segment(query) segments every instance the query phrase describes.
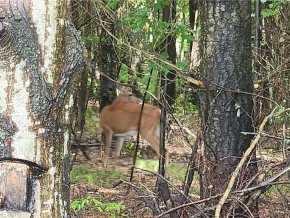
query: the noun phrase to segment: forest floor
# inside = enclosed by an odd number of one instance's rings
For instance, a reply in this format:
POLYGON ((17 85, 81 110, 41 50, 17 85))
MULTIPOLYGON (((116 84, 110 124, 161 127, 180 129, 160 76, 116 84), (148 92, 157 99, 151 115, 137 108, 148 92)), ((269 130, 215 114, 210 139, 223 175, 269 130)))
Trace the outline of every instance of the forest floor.
MULTIPOLYGON (((153 194, 155 188, 156 178, 155 172, 157 172, 158 164, 158 160, 150 159, 145 160, 140 158, 137 161, 132 184, 128 183, 132 165, 132 158, 127 155, 123 156, 121 161, 114 161, 105 168, 100 160, 98 148, 94 147, 88 151, 92 160, 89 161, 79 152, 73 166, 71 177, 72 183, 71 190, 72 208, 76 217, 84 217, 88 218, 95 217, 153 217, 152 211, 145 207, 139 192, 134 187, 135 185, 144 187, 148 191, 147 194, 153 194), (124 181, 120 184, 117 184, 121 181, 124 181)), ((169 164, 167 168, 167 177, 177 188, 181 187, 186 171, 186 159, 189 154, 188 149, 180 148, 175 148, 172 146, 169 153, 174 162, 169 164)), ((193 185, 191 193, 197 195, 199 189, 197 179, 193 185)))
MULTIPOLYGON (((78 150, 71 173, 71 201, 72 217, 78 218, 137 217, 153 217, 153 213, 145 204, 146 198, 150 199, 155 196, 156 173, 158 168, 158 161, 153 159, 150 151, 143 149, 138 158, 132 183, 128 182, 132 163, 133 144, 129 142, 123 151, 121 160, 114 161, 105 168, 100 160, 100 146, 90 147, 87 150, 91 160, 87 160, 82 153, 78 150)), ((290 217, 290 192, 289 183, 285 184, 282 177, 282 184, 270 187, 259 199, 259 214, 260 218, 279 218, 290 217)), ((181 188, 186 172, 187 162, 191 149, 184 141, 180 139, 180 134, 173 133, 174 142, 168 143, 167 149, 170 161, 166 169, 166 177, 172 185, 170 189, 177 189, 181 188)), ((284 167, 280 152, 272 149, 258 149, 259 171, 266 172, 262 174, 267 178, 278 172, 284 167)), ((97 144, 96 135, 100 135, 99 129, 97 125, 98 120, 88 120, 85 135, 85 143, 92 144, 97 144)), ((190 190, 190 196, 192 200, 199 200, 199 187, 198 176, 195 176, 193 183, 190 190)), ((273 143, 268 140, 267 144, 273 143)))
MULTIPOLYGON (((73 215, 72 217, 79 218, 91 218, 96 217, 100 218, 127 217, 153 217, 152 211, 145 206, 143 199, 142 194, 147 195, 154 194, 156 179, 156 175, 148 171, 156 172, 158 164, 157 160, 150 160, 138 159, 132 184, 125 182, 129 181, 129 177, 132 164, 132 159, 127 156, 123 156, 122 161, 116 161, 104 168, 98 156, 98 148, 90 148, 91 161, 89 161, 80 153, 77 157, 72 170, 71 175, 72 184, 71 189, 71 204, 73 215), (137 189, 148 190, 140 194, 137 189), (124 181, 120 185, 120 181, 124 181)), ((284 218, 289 217, 290 205, 285 194, 289 197, 289 186, 281 185, 279 186, 274 186, 259 199, 259 212, 260 218, 284 218)), ((180 188, 185 174, 186 166, 185 159, 188 153, 182 154, 173 152, 176 162, 170 163, 167 169, 167 177, 176 188, 180 188)), ((198 200, 199 196, 199 185, 198 178, 196 175, 190 193, 192 200, 198 200)), ((279 160, 272 158, 271 162, 278 172, 281 167, 277 164, 279 160)))

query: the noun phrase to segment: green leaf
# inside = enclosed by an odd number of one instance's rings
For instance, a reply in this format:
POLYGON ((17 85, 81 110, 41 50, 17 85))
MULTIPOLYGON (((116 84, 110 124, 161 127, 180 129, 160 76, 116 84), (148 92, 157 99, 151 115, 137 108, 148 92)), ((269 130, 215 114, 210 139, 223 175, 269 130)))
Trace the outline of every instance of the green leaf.
POLYGON ((108 7, 113 10, 116 10, 118 8, 119 0, 108 0, 107 4, 107 8, 108 7))

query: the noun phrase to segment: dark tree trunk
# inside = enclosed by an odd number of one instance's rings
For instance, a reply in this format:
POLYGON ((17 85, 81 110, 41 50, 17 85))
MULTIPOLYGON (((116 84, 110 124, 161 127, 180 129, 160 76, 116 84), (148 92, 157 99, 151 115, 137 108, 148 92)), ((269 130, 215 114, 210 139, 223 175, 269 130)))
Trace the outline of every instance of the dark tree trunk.
POLYGON ((98 67, 101 73, 100 80, 100 111, 105 106, 111 103, 115 99, 116 95, 116 82, 117 77, 118 63, 116 54, 114 46, 114 38, 110 34, 115 34, 114 21, 112 18, 114 16, 109 16, 107 13, 109 12, 103 12, 102 17, 102 24, 100 27, 101 31, 100 38, 101 36, 101 42, 99 46, 98 67), (106 25, 107 26, 102 26, 102 25, 106 25))
MULTIPOLYGON (((165 146, 166 136, 167 116, 166 114, 168 109, 167 106, 167 100, 164 94, 165 93, 161 93, 163 94, 160 100, 162 105, 161 109, 160 124, 160 144, 159 148, 160 148, 159 166, 158 173, 163 177, 165 177, 165 169, 166 151, 165 146)), ((175 203, 172 198, 171 195, 168 183, 163 178, 159 177, 157 177, 156 186, 158 194, 163 201, 166 206, 167 210, 175 207, 175 203)), ((161 76, 161 87, 163 87, 162 91, 166 90, 168 80, 164 77, 166 76, 161 76)), ((175 218, 180 217, 177 211, 172 211, 174 212, 170 213, 170 218, 175 218)))
MULTIPOLYGON (((93 71, 95 68, 93 61, 93 55, 92 51, 97 47, 92 43, 87 42, 89 43, 85 43, 86 51, 86 60, 87 64, 81 73, 80 77, 78 78, 78 82, 74 98, 74 116, 72 121, 74 121, 73 128, 74 134, 75 132, 76 139, 80 139, 82 134, 83 129, 85 124, 85 113, 87 108, 88 96, 89 92, 88 81, 90 76, 94 77, 95 73, 93 71), (76 134, 78 131, 80 134, 76 134)), ((96 33, 96 27, 92 21, 91 22, 94 12, 94 7, 91 1, 86 1, 72 0, 71 7, 71 11, 74 25, 76 26, 81 33, 82 37, 90 37, 96 33)), ((94 80, 94 78, 89 79, 94 80)))
MULTIPOLYGON (((290 55, 290 38, 288 37, 283 47, 284 55, 282 56, 286 59, 284 60, 288 60, 285 67, 286 71, 284 75, 285 75, 284 84, 283 84, 285 88, 284 90, 287 90, 284 96, 288 96, 286 98, 286 102, 285 104, 288 109, 290 106, 290 98, 289 100, 290 92, 290 63, 289 59, 290 55)), ((285 18, 283 24, 284 28, 288 34, 289 37, 290 30, 290 24, 289 26, 290 18, 290 2, 288 2, 284 9, 285 18)))
MULTIPOLYGON (((168 60, 173 64, 175 65, 176 63, 176 37, 172 34, 170 33, 174 24, 176 20, 176 0, 169 0, 163 9, 163 13, 162 20, 168 23, 169 25, 168 30, 168 35, 165 40, 165 44, 163 49, 165 50, 168 56, 168 60)), ((168 73, 167 71, 166 77, 167 83, 165 94, 167 103, 171 106, 175 103, 176 95, 176 72, 174 69, 170 69, 168 73)))
MULTIPOLYGON (((239 93, 239 91, 249 92, 253 92, 253 85, 251 63, 251 4, 250 0, 239 0, 237 1, 201 1, 201 22, 202 28, 200 48, 200 52, 202 60, 200 68, 208 90, 200 94, 202 125, 205 145, 203 169, 201 173, 201 197, 204 198, 223 193, 228 182, 230 176, 251 140, 251 135, 242 135, 241 132, 253 132, 252 119, 253 104, 251 95, 239 93)), ((246 181, 255 173, 256 167, 250 164, 249 168, 241 175, 237 186, 243 186, 246 181)), ((242 212, 247 215, 246 212, 240 210, 232 210, 233 213, 242 212)), ((216 201, 211 201, 208 206, 216 205, 216 201)), ((222 216, 224 216, 228 211, 224 210, 222 216)), ((252 207, 254 215, 256 207, 252 207)))

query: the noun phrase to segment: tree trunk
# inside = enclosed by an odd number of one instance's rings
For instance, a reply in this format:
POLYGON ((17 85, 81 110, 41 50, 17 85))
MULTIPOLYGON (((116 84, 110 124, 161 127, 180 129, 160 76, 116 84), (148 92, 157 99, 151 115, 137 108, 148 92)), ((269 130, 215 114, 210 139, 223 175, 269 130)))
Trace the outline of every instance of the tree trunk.
MULTIPOLYGON (((202 28, 200 48, 200 52, 202 59, 200 69, 207 85, 207 91, 200 93, 200 95, 203 135, 205 140, 205 145, 203 169, 201 173, 201 197, 206 198, 218 194, 223 193, 233 171, 251 140, 251 135, 242 135, 241 132, 253 132, 252 119, 253 104, 251 95, 241 93, 238 91, 252 92, 253 86, 251 63, 251 7, 250 0, 239 0, 237 1, 201 1, 201 22, 202 28)), ((245 185, 247 179, 255 173, 256 167, 251 163, 249 168, 245 169, 236 187, 245 185)), ((229 211, 223 210, 222 218, 228 213, 234 216, 243 216, 237 212, 248 214, 240 208, 229 211)), ((207 206, 211 207, 217 203, 217 201, 210 201, 207 206)), ((256 214, 255 207, 253 207, 253 214, 256 214)))
MULTIPOLYGON (((165 6, 163 8, 163 15, 162 20, 168 23, 169 24, 167 36, 164 43, 165 43, 164 48, 161 50, 165 49, 166 52, 168 56, 168 60, 173 64, 175 65, 176 63, 176 38, 171 32, 174 24, 176 20, 176 0, 169 0, 165 6)), ((168 73, 166 75, 167 85, 165 93, 167 103, 171 106, 173 106, 175 102, 176 96, 176 72, 174 69, 170 69, 168 73)))
MULTIPOLYGON (((198 7, 198 0, 189 0, 189 21, 191 30, 193 31, 195 30, 196 20, 196 14, 198 7)), ((191 54, 193 43, 192 41, 190 44, 190 54, 191 54)))
MULTIPOLYGON (((78 82, 74 98, 74 112, 71 119, 72 123, 72 127, 76 141, 79 141, 81 139, 83 130, 85 123, 85 114, 87 107, 88 98, 89 92, 88 83, 89 77, 91 77, 90 80, 94 80, 95 75, 93 71, 95 68, 93 61, 93 52, 96 46, 92 43, 85 43, 86 51, 86 65, 81 73, 80 77, 78 78, 78 82)), ((72 15, 73 22, 76 27, 81 33, 82 37, 90 37, 96 33, 96 27, 93 22, 91 22, 94 12, 94 6, 91 1, 87 1, 71 0, 71 6, 70 10, 72 15)))
POLYGON ((72 105, 70 99, 72 95, 70 88, 77 73, 83 65, 82 52, 78 36, 74 28, 67 19, 67 1, 63 0, 55 1, 7 0, 0 3, 0 16, 4 18, 0 38, 0 166, 1 170, 0 177, 0 194, 3 198, 1 204, 4 210, 0 214, 5 213, 12 217, 69 217, 69 188, 70 156, 69 133, 66 127, 68 123, 69 111, 72 105), (23 211, 15 215, 13 211, 23 211))
POLYGON ((118 69, 117 64, 117 57, 114 46, 114 39, 111 34, 115 34, 114 22, 111 18, 115 16, 110 16, 107 11, 103 11, 102 16, 102 20, 100 28, 101 28, 101 41, 99 49, 98 66, 101 73, 100 78, 100 111, 105 106, 112 103, 116 96, 116 89, 117 69, 118 69))
MULTIPOLYGON (((285 79, 284 80, 284 84, 283 84, 285 88, 284 90, 286 90, 286 93, 284 93, 284 96, 288 96, 285 99, 285 105, 288 109, 290 106, 290 98, 289 100, 290 92, 290 63, 289 59, 290 55, 290 41, 289 37, 288 37, 286 41, 283 46, 283 57, 285 58, 286 62, 285 70, 286 69, 287 69, 284 75, 285 79)), ((284 7, 285 18, 284 19, 283 25, 289 36, 289 35, 290 31, 290 27, 289 23, 290 19, 290 2, 287 2, 287 3, 284 7)))

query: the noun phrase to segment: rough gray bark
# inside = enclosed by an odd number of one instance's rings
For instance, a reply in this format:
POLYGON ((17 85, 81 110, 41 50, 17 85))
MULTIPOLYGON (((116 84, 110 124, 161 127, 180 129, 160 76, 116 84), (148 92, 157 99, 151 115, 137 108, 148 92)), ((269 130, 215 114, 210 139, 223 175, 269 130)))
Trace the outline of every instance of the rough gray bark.
MULTIPOLYGON (((207 87, 207 91, 200 93, 202 124, 205 145, 203 169, 201 173, 201 194, 203 198, 209 197, 223 192, 229 178, 239 159, 251 141, 251 135, 242 135, 241 132, 253 132, 252 119, 252 108, 253 110, 252 96, 248 94, 243 94, 238 91, 252 92, 253 86, 251 63, 251 7, 250 0, 226 1, 207 1, 201 1, 201 5, 200 9, 202 33, 201 34, 200 52, 202 60, 200 68, 201 74, 205 79, 205 83, 207 87)), ((243 186, 249 177, 255 173, 255 166, 250 164, 249 168, 241 176, 239 182, 236 186, 243 186)), ((242 210, 233 210, 232 213, 247 213, 242 210)), ((213 206, 217 201, 211 201, 208 206, 213 206)), ((229 211, 224 210, 223 216, 229 211)))
MULTIPOLYGON (((0 4, 0 17, 4 17, 0 38, 0 158, 11 159, 6 163, 0 163, 4 170, 4 174, 0 174, 0 186, 5 183, 5 179, 12 179, 10 185, 21 188, 22 181, 27 181, 27 190, 23 189, 30 198, 25 200, 26 208, 21 208, 4 200, 4 209, 25 210, 33 217, 69 217, 69 168, 70 159, 69 134, 67 128, 69 110, 71 106, 69 99, 71 95, 70 88, 77 73, 83 65, 82 48, 78 35, 75 29, 67 19, 67 1, 48 2, 27 0, 2 0, 0 4), (21 160, 22 164, 30 166, 29 173, 16 177, 15 174, 5 174, 17 158, 21 160), (43 170, 42 175, 34 175, 33 168, 39 165, 43 170), (16 178, 21 181, 17 183, 16 178)), ((9 192, 4 197, 13 199, 15 193, 9 192)), ((0 189, 0 197, 2 193, 3 189, 0 189)))
MULTIPOLYGON (((71 115, 71 119, 72 139, 75 143, 73 145, 73 149, 80 149, 85 157, 90 160, 89 156, 86 152, 86 146, 81 146, 80 143, 82 139, 83 132, 85 124, 85 118, 87 107, 90 88, 92 91, 92 83, 95 79, 95 69, 96 65, 95 58, 93 53, 96 49, 97 45, 91 42, 86 42, 85 45, 86 50, 86 54, 85 58, 87 63, 81 73, 77 83, 75 89, 73 112, 71 115), (92 82, 89 84, 89 80, 92 82)), ((71 0, 71 10, 72 18, 73 22, 76 27, 81 33, 82 38, 86 39, 95 35, 96 31, 96 24, 92 21, 95 13, 95 9, 94 5, 92 1, 78 0, 71 0)))

